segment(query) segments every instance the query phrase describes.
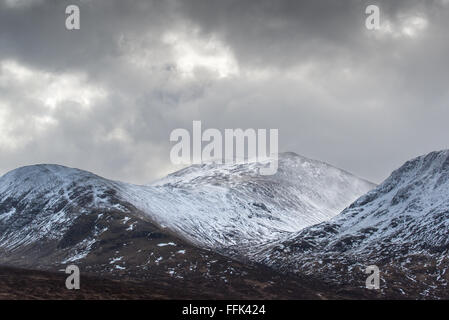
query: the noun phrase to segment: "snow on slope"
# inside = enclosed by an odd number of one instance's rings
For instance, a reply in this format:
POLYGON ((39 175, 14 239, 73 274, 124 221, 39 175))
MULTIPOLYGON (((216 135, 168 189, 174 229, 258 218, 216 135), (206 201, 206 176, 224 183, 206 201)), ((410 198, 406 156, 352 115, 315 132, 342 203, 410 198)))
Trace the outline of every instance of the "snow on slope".
POLYGON ((258 169, 268 163, 258 162, 242 164, 207 164, 191 166, 154 183, 146 189, 139 186, 129 186, 127 201, 131 200, 138 208, 150 214, 160 223, 179 232, 195 243, 209 247, 228 247, 234 245, 258 243, 275 240, 287 233, 297 231, 303 228, 329 219, 338 213, 357 197, 375 186, 368 182, 327 164, 289 153, 279 155, 279 171, 273 176, 263 176, 258 174, 258 169))
POLYGON ((116 201, 112 201, 109 192, 121 184, 107 180, 88 172, 56 165, 35 165, 19 168, 6 174, 0 178, 0 247, 10 250, 44 239, 59 239, 77 217, 92 208, 110 208, 116 206, 116 201))
POLYGON ((432 277, 433 285, 438 287, 434 281, 448 284, 449 274, 445 272, 449 263, 449 151, 445 150, 419 157, 407 162, 380 185, 361 197, 339 215, 329 221, 310 227, 291 235, 289 239, 269 247, 258 248, 252 255, 256 260, 286 271, 327 274, 330 278, 338 279, 340 270, 350 270, 356 265, 364 266, 374 264, 388 268, 395 268, 406 271, 407 276, 416 282, 426 283, 426 277, 432 277), (419 273, 410 271, 422 267, 420 281, 416 281, 419 273))
POLYGON ((331 218, 357 197, 372 188, 372 184, 324 163, 289 153, 280 155, 278 174, 271 176, 261 176, 256 172, 265 163, 233 164, 209 164, 190 167, 175 173, 149 186, 132 185, 108 180, 84 171, 53 165, 42 165, 20 168, 0 177, 0 237, 0 247, 16 247, 45 237, 57 238, 70 226, 70 222, 89 208, 109 208, 120 209, 121 203, 129 204, 149 215, 153 221, 198 245, 211 248, 224 248, 235 245, 261 243, 278 239, 286 233, 297 231, 305 227, 331 218))

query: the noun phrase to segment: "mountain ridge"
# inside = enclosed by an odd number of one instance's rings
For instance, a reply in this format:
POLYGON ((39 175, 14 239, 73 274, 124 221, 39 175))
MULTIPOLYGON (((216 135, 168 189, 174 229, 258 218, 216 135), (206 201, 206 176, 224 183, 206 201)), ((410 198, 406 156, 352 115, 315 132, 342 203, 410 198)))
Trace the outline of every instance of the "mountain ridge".
MULTIPOLYGON (((260 264, 244 262, 232 258, 223 250, 236 243, 264 242, 270 240, 262 236, 277 230, 277 235, 282 234, 288 225, 289 212, 270 197, 273 188, 287 181, 281 173, 290 172, 282 163, 280 177, 257 177, 254 163, 247 166, 241 164, 212 169, 221 171, 222 175, 213 183, 205 173, 191 185, 166 185, 152 186, 134 185, 106 179, 89 172, 57 165, 46 164, 21 167, 0 177, 0 265, 53 271, 64 269, 67 264, 77 264, 85 273, 103 277, 133 278, 165 287, 177 284, 188 287, 195 296, 201 297, 204 291, 221 298, 220 291, 234 297, 271 297, 320 298, 341 296, 334 288, 330 294, 320 281, 296 277, 286 277, 260 264), (185 278, 194 281, 199 287, 186 285, 185 278), (221 288, 214 294, 212 288, 221 288), (296 294, 294 288, 301 288, 296 294)), ((340 173, 330 179, 335 181, 337 187, 355 178, 346 175, 337 169, 328 170, 340 173)), ((295 183, 291 185, 278 192, 295 192, 295 183)), ((308 204, 299 201, 290 203, 298 209, 308 204)), ((366 188, 373 186, 361 181, 366 188)))
POLYGON ((365 267, 372 264, 379 266, 384 276, 384 290, 399 290, 397 285, 391 285, 395 282, 401 283, 400 289, 403 295, 414 295, 421 297, 438 297, 445 296, 444 291, 449 282, 448 266, 449 240, 447 233, 449 226, 449 150, 444 150, 417 157, 406 162, 396 170, 381 184, 358 199, 340 214, 330 220, 304 229, 291 235, 290 239, 271 245, 259 247, 252 255, 256 261, 269 265, 276 269, 286 272, 313 274, 319 273, 330 282, 346 282, 362 284, 361 276, 365 267), (399 273, 407 275, 402 279, 397 279, 399 273), (358 270, 356 276, 352 270, 358 270))
POLYGON ((363 269, 374 264, 382 270, 380 296, 435 298, 447 297, 446 289, 449 282, 449 241, 447 234, 449 223, 449 150, 442 150, 409 160, 376 187, 338 169, 297 155, 285 154, 279 158, 279 172, 273 176, 258 176, 258 167, 267 163, 233 164, 208 164, 193 166, 175 173, 150 185, 135 185, 105 179, 94 174, 61 166, 45 165, 20 168, 0 177, 0 263, 44 268, 72 263, 78 263, 99 274, 112 273, 150 275, 145 270, 177 277, 185 277, 211 270, 214 261, 220 261, 215 279, 227 283, 233 267, 240 269, 253 265, 268 266, 273 271, 296 277, 313 277, 334 287, 343 285, 363 291, 366 276, 363 269), (339 206, 344 209, 338 214, 339 206))
MULTIPOLYGON (((279 172, 273 176, 261 176, 256 172, 265 163, 232 164, 192 166, 177 172, 149 186, 132 184, 106 179, 89 172, 57 165, 46 164, 22 167, 8 173, 0 178, 0 194, 4 200, 12 194, 18 197, 25 197, 31 203, 40 197, 47 198, 48 203, 56 202, 62 206, 74 199, 79 199, 73 194, 85 189, 82 203, 76 203, 77 207, 85 206, 107 208, 117 206, 120 201, 125 202, 145 213, 157 224, 180 234, 199 245, 211 248, 224 247, 242 242, 248 243, 273 240, 285 232, 290 232, 327 219, 336 214, 358 196, 374 186, 374 185, 330 165, 291 154, 279 155, 279 172), (114 194, 113 202, 109 202, 108 192, 114 194)), ((0 217, 3 221, 13 214, 13 205, 18 203, 3 203, 3 213, 0 217)))

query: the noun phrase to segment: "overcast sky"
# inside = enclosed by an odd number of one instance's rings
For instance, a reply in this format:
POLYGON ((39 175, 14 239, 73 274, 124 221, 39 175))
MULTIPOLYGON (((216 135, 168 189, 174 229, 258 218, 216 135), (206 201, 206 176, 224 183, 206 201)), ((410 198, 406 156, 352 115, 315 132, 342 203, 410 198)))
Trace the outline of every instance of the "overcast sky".
POLYGON ((88 170, 109 178, 138 183, 147 183, 174 170, 169 160, 170 132, 176 128, 191 128, 193 120, 202 120, 204 128, 279 128, 279 148, 324 161, 378 183, 408 159, 431 151, 449 148, 449 0, 421 1, 353 1, 207 0, 132 1, 114 0, 55 1, 35 0, 0 0, 0 174, 23 165, 42 163, 56 163, 88 170), (65 28, 65 7, 70 4, 78 5, 81 12, 81 30, 69 31, 65 28), (373 32, 365 28, 365 7, 371 4, 380 6, 381 29, 373 32))

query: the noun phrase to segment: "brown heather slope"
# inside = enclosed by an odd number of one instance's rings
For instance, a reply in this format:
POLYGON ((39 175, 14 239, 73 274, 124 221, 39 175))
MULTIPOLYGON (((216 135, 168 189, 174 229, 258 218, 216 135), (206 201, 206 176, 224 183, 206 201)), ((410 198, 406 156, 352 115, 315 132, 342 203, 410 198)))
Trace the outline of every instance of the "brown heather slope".
POLYGON ((324 286, 317 282, 288 277, 276 274, 265 268, 249 270, 245 277, 236 276, 231 279, 227 285, 212 279, 178 279, 168 276, 158 275, 149 280, 141 281, 137 279, 110 277, 100 277, 92 275, 81 275, 81 290, 69 290, 65 288, 65 280, 67 276, 64 272, 55 272, 31 270, 7 267, 0 267, 0 300, 14 300, 21 299, 42 300, 76 299, 85 300, 108 300, 113 299, 126 300, 130 299, 135 300, 147 299, 151 300, 176 299, 211 299, 215 300, 228 299, 342 299, 364 298, 368 299, 377 297, 367 290, 340 289, 324 286))

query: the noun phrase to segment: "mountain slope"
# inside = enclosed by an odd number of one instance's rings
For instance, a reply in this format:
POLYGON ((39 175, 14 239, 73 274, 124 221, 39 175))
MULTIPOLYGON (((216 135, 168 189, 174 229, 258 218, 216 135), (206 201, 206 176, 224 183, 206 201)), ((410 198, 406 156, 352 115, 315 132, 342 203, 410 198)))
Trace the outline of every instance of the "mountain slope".
POLYGON ((366 266, 374 264, 380 268, 383 276, 383 288, 385 292, 398 291, 405 295, 427 297, 447 297, 446 289, 449 281, 448 267, 449 239, 449 151, 441 151, 422 156, 407 162, 379 186, 361 197, 339 215, 331 220, 305 229, 274 245, 260 247, 252 253, 254 259, 286 272, 313 274, 321 274, 328 282, 353 283, 358 286, 363 286, 366 275, 362 272, 366 266))
MULTIPOLYGON (((118 198, 120 190, 128 188, 126 184, 110 181, 87 172, 54 165, 39 165, 20 168, 7 174, 0 179, 0 265, 57 271, 73 263, 80 267, 82 274, 125 279, 134 279, 134 282, 124 282, 99 285, 100 279, 92 280, 95 284, 87 287, 87 295, 108 297, 108 293, 103 292, 104 286, 121 294, 136 298, 147 297, 222 298, 226 297, 243 298, 260 298, 264 296, 308 298, 318 297, 297 279, 287 279, 262 266, 248 266, 210 251, 195 247, 166 229, 161 228, 130 203, 118 198), (303 293, 289 294, 294 287, 301 287, 303 293), (127 286, 138 293, 134 295, 126 291, 127 286), (153 289, 149 292, 145 285, 153 289), (183 290, 183 294, 175 293, 183 290), (242 276, 246 279, 243 283, 242 276)), ((21 289, 23 299, 25 290, 33 296, 39 295, 69 297, 64 285, 64 274, 38 274, 38 278, 46 277, 49 281, 41 281, 37 289, 32 286, 21 289)), ((8 280, 2 284, 8 288, 20 286, 24 279, 33 279, 37 272, 7 268, 4 272, 8 280), (18 273, 23 280, 19 284, 11 280, 17 278, 18 273)), ((18 290, 7 290, 0 293, 8 297, 18 290)))
POLYGON ((273 176, 260 176, 257 170, 268 163, 228 164, 208 164, 193 166, 177 172, 145 188, 129 186, 127 198, 139 208, 153 217, 156 221, 185 236, 191 241, 200 245, 213 248, 225 248, 236 245, 261 243, 278 239, 286 234, 329 219, 337 214, 359 196, 373 188, 373 184, 322 162, 305 158, 292 153, 284 153, 279 156, 279 171, 273 176))
POLYGON ((113 210, 118 209, 126 212, 126 207, 120 207, 119 201, 115 196, 118 184, 84 171, 53 165, 37 165, 20 168, 5 174, 0 180, 0 246, 6 250, 13 250, 40 240, 49 240, 60 239, 77 218, 86 213, 95 209, 113 210))
MULTIPOLYGON (((40 250, 30 250, 30 254, 38 255, 41 250, 51 251, 55 245, 60 249, 71 250, 67 261, 85 257, 95 243, 112 229, 111 217, 122 217, 125 226, 130 218, 152 224, 151 228, 163 230, 166 234, 172 234, 202 247, 218 249, 241 244, 262 243, 274 240, 288 233, 331 217, 352 200, 374 185, 326 164, 291 154, 280 155, 278 174, 271 176, 261 176, 257 174, 257 168, 266 164, 258 163, 227 165, 211 164, 186 168, 150 186, 138 186, 105 179, 91 173, 55 165, 41 165, 24 167, 11 171, 0 178, 0 248, 6 256, 9 252, 20 251, 40 242, 48 244, 40 250)), ((134 226, 128 225, 126 231, 133 231, 134 226)))
POLYGON ((133 278, 164 286, 176 283, 185 288, 185 278, 200 284, 196 289, 192 287, 192 296, 203 297, 200 292, 222 292, 224 296, 241 297, 278 297, 313 298, 338 297, 338 293, 326 293, 319 281, 281 276, 261 265, 238 262, 206 249, 216 250, 242 243, 262 243, 336 214, 338 209, 373 185, 328 165, 291 154, 281 156, 279 174, 271 177, 257 176, 255 169, 262 164, 228 165, 208 165, 188 168, 149 186, 139 186, 108 180, 88 172, 56 165, 40 165, 24 167, 11 171, 0 178, 0 265, 18 266, 33 269, 58 270, 72 263, 80 266, 84 273, 106 276, 133 278), (320 193, 322 186, 329 186, 329 193, 320 193), (316 212, 315 216, 309 218, 309 212, 316 212), (294 288, 302 288, 296 294, 294 288))
MULTIPOLYGON (((342 287, 336 296, 347 296, 355 293, 366 295, 364 268, 369 265, 377 265, 381 272, 381 295, 385 297, 448 298, 449 268, 449 151, 441 151, 422 156, 407 162, 380 185, 362 196, 338 215, 338 211, 373 185, 326 164, 289 153, 280 155, 278 174, 271 176, 260 176, 257 172, 264 163, 226 165, 208 164, 186 168, 148 186, 139 186, 108 180, 84 171, 53 165, 42 165, 19 168, 0 178, 0 264, 55 270, 73 262, 96 275, 116 275, 169 283, 177 279, 194 279, 207 285, 228 286, 230 282, 239 283, 243 276, 251 281, 239 289, 245 292, 256 282, 264 289, 257 294, 269 294, 306 283, 304 276, 313 278, 323 298, 323 280, 331 288, 342 287), (243 258, 246 262, 240 262, 218 254, 243 258), (276 271, 289 275, 281 277, 276 271)), ((314 297, 316 288, 310 284, 303 287, 307 297, 314 297)))

